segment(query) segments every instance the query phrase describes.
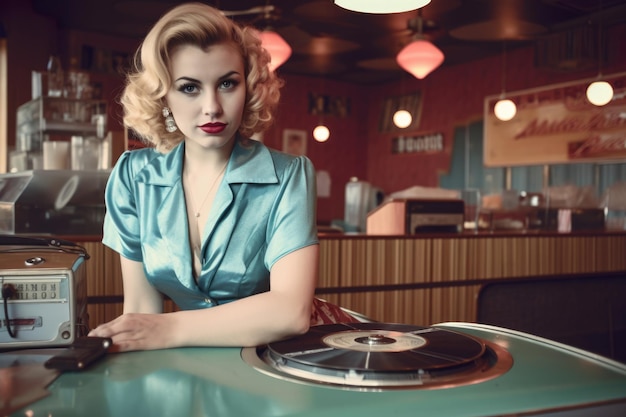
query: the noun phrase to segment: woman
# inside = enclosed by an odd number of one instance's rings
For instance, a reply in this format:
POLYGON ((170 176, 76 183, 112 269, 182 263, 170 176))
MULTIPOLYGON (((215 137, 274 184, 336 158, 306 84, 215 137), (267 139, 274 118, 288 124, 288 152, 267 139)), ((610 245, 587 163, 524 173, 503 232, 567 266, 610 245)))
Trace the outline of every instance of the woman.
POLYGON ((313 166, 305 156, 295 157, 274 151, 247 137, 266 128, 272 121, 281 83, 268 68, 270 58, 252 29, 239 27, 211 6, 193 3, 176 7, 162 17, 149 32, 135 58, 136 71, 130 75, 122 98, 125 124, 154 146, 122 154, 112 171, 105 194, 107 212, 104 224, 103 243, 120 253, 124 288, 123 315, 92 330, 90 336, 111 337, 116 351, 168 348, 182 346, 256 346, 308 331, 319 263, 315 208, 315 176, 313 166), (181 310, 163 314, 163 296, 169 296, 181 310))

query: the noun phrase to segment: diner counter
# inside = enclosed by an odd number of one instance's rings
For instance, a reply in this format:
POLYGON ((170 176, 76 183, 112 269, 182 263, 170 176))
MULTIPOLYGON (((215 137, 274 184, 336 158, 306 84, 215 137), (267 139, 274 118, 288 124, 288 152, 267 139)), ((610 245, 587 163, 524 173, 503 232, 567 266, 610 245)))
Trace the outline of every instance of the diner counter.
MULTIPOLYGON (((626 231, 557 233, 533 231, 525 233, 515 232, 492 232, 390 236, 332 233, 320 233, 320 267, 317 293, 319 297, 379 321, 426 325, 449 321, 476 322, 478 297, 482 288, 489 283, 533 279, 575 278, 583 275, 588 276, 618 274, 626 270, 626 231)), ((73 237, 74 241, 84 245, 91 257, 86 266, 87 271, 90 321, 91 326, 115 318, 121 311, 123 290, 118 255, 100 243, 98 238, 73 237)), ((168 302, 167 309, 172 310, 174 305, 168 302)))
POLYGON ((61 375, 49 386, 40 380, 30 380, 31 391, 19 391, 19 383, 28 381, 26 367, 33 374, 46 371, 37 361, 45 352, 35 350, 0 354, 12 366, 0 370, 0 384, 12 369, 16 379, 3 385, 17 395, 10 396, 0 390, 0 410, 3 416, 56 417, 88 416, 95 417, 177 416, 264 417, 277 416, 319 417, 323 416, 376 417, 383 415, 406 416, 422 416, 563 415, 623 415, 626 410, 626 366, 588 353, 523 334, 493 327, 458 323, 442 323, 434 328, 462 333, 505 349, 512 356, 514 365, 510 368, 504 360, 496 363, 505 373, 490 379, 482 375, 474 375, 463 384, 459 378, 444 385, 432 386, 427 371, 423 381, 417 380, 414 386, 402 389, 370 390, 314 383, 278 375, 243 360, 240 348, 180 348, 106 355, 103 359, 80 372, 68 372, 61 375), (32 396, 33 387, 41 387, 40 399, 32 396), (2 407, 3 393, 6 401, 2 407))

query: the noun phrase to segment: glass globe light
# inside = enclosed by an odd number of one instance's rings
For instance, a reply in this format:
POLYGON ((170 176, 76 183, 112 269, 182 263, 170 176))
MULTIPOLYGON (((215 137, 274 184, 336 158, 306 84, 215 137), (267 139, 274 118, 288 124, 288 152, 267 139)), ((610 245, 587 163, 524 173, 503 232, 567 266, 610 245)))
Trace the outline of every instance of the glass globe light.
POLYGON ((586 95, 589 102, 597 106, 603 106, 607 104, 612 100, 613 96, 613 88, 608 82, 604 81, 596 81, 589 85, 586 91, 586 95))
POLYGON ((395 125, 399 128, 405 128, 411 125, 412 121, 412 117, 411 113, 406 110, 399 110, 394 113, 393 117, 393 121, 395 125))
POLYGON ((516 114, 516 110, 517 112, 516 106, 514 102, 508 99, 501 99, 495 104, 494 111, 495 116, 500 120, 504 121, 508 121, 512 119, 516 114))
POLYGON ((328 128, 326 126, 322 125, 318 125, 313 131, 313 136, 316 141, 320 142, 324 142, 328 140, 330 136, 330 132, 328 128))

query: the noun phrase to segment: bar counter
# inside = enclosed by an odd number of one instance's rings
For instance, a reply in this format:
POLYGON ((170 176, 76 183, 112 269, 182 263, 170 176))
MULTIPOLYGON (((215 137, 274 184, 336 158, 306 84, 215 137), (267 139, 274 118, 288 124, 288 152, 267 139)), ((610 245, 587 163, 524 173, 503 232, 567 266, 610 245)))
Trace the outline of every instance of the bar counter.
MULTIPOLYGON (((533 231, 529 232, 468 232, 456 234, 425 234, 405 236, 379 236, 356 234, 320 233, 320 268, 317 292, 320 297, 378 321, 422 325, 451 321, 475 322, 477 318, 477 301, 480 291, 486 284, 508 280, 574 278, 583 275, 626 275, 626 231, 578 232, 562 233, 533 231)), ((87 264, 90 326, 115 318, 121 312, 123 290, 118 255, 100 243, 98 238, 77 237, 73 240, 84 245, 91 257, 87 264)), ((168 301, 166 310, 171 311, 175 307, 168 301)))

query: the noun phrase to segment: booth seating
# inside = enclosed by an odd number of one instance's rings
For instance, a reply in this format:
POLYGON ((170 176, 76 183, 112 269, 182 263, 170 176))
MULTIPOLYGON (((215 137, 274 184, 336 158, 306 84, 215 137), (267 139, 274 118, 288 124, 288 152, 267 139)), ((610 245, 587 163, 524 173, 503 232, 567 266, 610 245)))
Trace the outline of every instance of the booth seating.
POLYGON ((537 279, 529 278, 488 283, 482 287, 478 295, 477 312, 478 323, 495 325, 529 333, 580 348, 626 363, 626 271, 621 272, 600 273, 537 279))

